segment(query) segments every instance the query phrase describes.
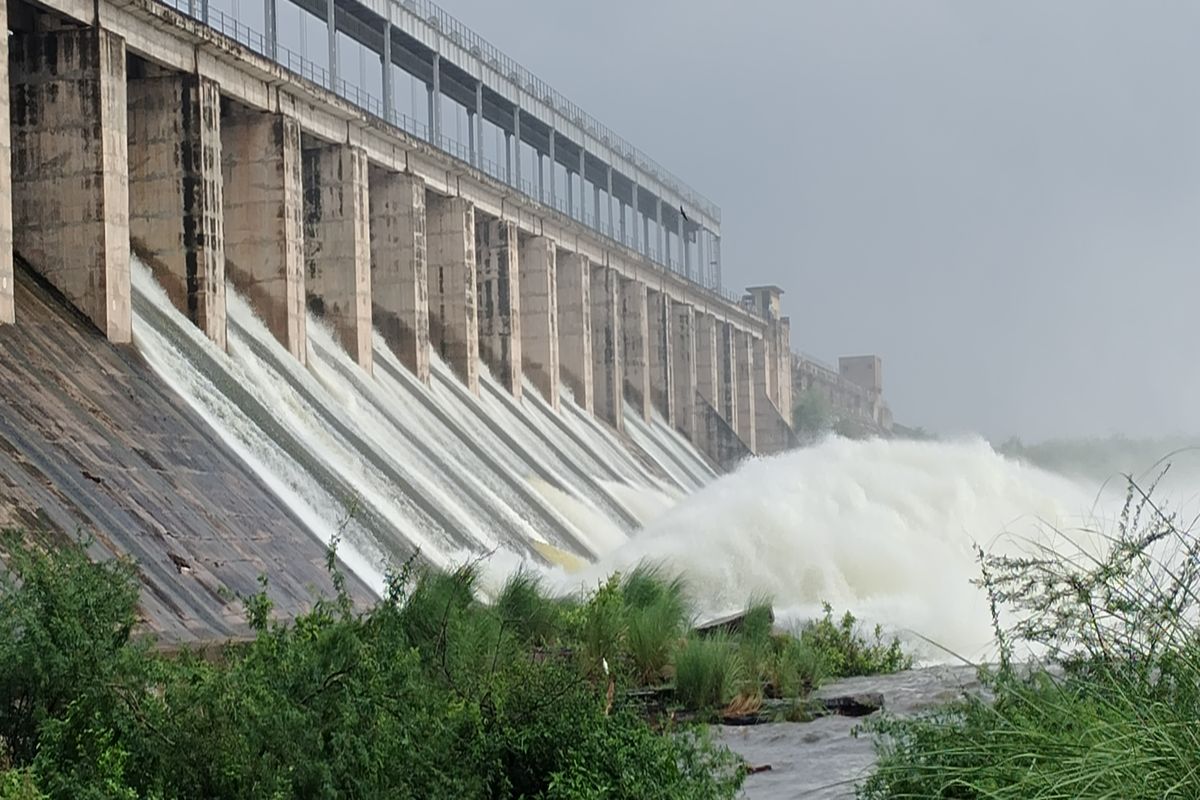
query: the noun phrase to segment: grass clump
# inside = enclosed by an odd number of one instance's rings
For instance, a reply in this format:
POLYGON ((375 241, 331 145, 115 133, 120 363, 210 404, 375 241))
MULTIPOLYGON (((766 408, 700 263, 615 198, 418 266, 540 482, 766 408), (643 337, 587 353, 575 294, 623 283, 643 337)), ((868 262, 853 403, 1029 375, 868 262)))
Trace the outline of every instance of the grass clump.
POLYGON ((675 691, 677 700, 687 708, 696 709, 711 709, 726 707, 743 687, 745 677, 744 664, 735 641, 723 633, 707 636, 691 636, 675 655, 675 691))
POLYGON ((994 798, 1018 800, 1107 797, 1131 800, 1200 796, 1200 630, 1200 539, 1131 480, 1120 524, 1100 554, 1037 547, 1032 555, 1012 558, 981 555, 981 584, 992 602, 994 627, 1000 646, 1000 666, 981 673, 991 702, 971 696, 915 720, 886 719, 874 725, 881 759, 875 772, 860 790, 860 797, 994 798), (1002 612, 1011 612, 1017 623, 1001 625, 1002 612), (1032 652, 1041 653, 1036 661, 1018 664, 1032 652))

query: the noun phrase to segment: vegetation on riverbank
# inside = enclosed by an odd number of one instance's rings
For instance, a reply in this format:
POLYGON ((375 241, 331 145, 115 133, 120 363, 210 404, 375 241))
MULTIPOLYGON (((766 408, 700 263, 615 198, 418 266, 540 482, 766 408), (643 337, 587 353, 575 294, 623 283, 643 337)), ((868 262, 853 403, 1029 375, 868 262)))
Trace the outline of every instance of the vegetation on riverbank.
POLYGON ((480 602, 472 566, 447 574, 406 567, 391 578, 385 598, 366 611, 355 608, 335 570, 338 594, 287 626, 272 622, 266 592, 243 599, 254 637, 217 653, 161 653, 136 638, 138 584, 135 566, 125 562, 91 563, 80 547, 36 550, 10 531, 3 540, 5 569, 0 578, 0 800, 51 798, 470 798, 732 798, 744 777, 740 759, 711 742, 703 726, 677 724, 672 718, 675 708, 749 708, 766 694, 802 691, 855 665, 903 667, 898 644, 859 635, 851 620, 835 621, 831 614, 792 637, 773 632, 769 605, 757 604, 733 632, 693 633, 683 584, 647 566, 613 578, 586 597, 549 598, 528 574, 513 577, 493 603, 480 602), (628 688, 665 685, 670 707, 651 716, 628 688))
POLYGON ((1173 514, 1159 507, 1132 480, 1119 527, 1102 554, 1041 548, 1026 558, 981 557, 982 584, 992 601, 1001 654, 1000 666, 984 676, 989 699, 968 697, 930 715, 912 720, 885 719, 874 725, 882 756, 876 771, 859 792, 863 798, 1011 798, 1015 800, 1104 797, 1129 799, 1200 796, 1200 628, 1200 538, 1173 514), (1018 664, 1030 651, 1043 653, 1034 666, 1018 664), (1003 612, 1013 612, 1018 622, 1003 627, 999 621, 1003 612))

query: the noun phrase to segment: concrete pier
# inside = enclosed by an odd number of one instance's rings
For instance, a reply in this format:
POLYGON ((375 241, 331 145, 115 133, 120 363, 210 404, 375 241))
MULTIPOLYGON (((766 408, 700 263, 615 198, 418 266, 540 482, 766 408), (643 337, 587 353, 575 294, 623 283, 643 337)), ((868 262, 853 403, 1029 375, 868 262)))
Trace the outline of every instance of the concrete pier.
POLYGON ((639 415, 647 422, 651 421, 653 408, 649 357, 652 344, 650 337, 646 285, 639 280, 623 280, 621 287, 620 310, 619 314, 622 346, 621 359, 625 396, 639 415))
POLYGON ((157 71, 128 80, 128 117, 129 216, 131 247, 146 261, 176 308, 180 310, 220 348, 226 348, 226 314, 223 185, 221 159, 220 92, 215 82, 193 74, 162 74, 157 71))
POLYGON ((672 318, 672 301, 668 295, 660 291, 650 290, 647 297, 648 315, 648 332, 650 343, 648 350, 651 393, 652 401, 663 416, 670 427, 675 427, 675 391, 673 373, 672 318))
POLYGON ((369 181, 372 317, 374 326, 379 330, 388 346, 404 365, 422 382, 428 384, 430 379, 429 299, 426 240, 426 190, 424 181, 412 175, 373 169, 369 181))
POLYGON ((737 419, 734 427, 741 439, 751 452, 757 452, 755 395, 755 354, 752 335, 743 331, 737 331, 735 335, 735 368, 737 383, 737 419))
POLYGON ((326 321, 350 356, 369 374, 372 370, 372 314, 369 217, 368 169, 366 154, 359 148, 334 143, 303 150, 305 288, 307 308, 317 317, 326 321))
POLYGON ((597 416, 607 421, 619 430, 623 430, 623 373, 621 359, 621 319, 619 315, 621 297, 620 276, 612 269, 597 265, 591 271, 591 297, 593 340, 594 409, 597 416))
POLYGON ((695 358, 697 390, 699 394, 710 406, 719 411, 720 405, 718 379, 717 322, 712 315, 701 312, 695 312, 695 358))
POLYGON ((427 198, 427 248, 429 275, 430 346, 451 366, 472 393, 479 394, 479 346, 476 283, 476 259, 475 210, 473 204, 462 198, 430 194, 427 198))
POLYGON ((557 260, 557 275, 560 351, 560 366, 563 378, 572 391, 576 403, 591 413, 595 408, 595 394, 593 370, 593 339, 590 262, 586 256, 576 253, 559 253, 557 260))
POLYGON ((696 441, 697 428, 696 424, 697 380, 696 320, 693 305, 685 303, 672 303, 672 328, 671 332, 674 388, 675 427, 690 440, 696 441))
POLYGON ((529 237, 520 242, 520 323, 522 370, 556 411, 560 408, 560 366, 556 262, 556 245, 547 237, 529 237))
MULTIPOLYGON (((12 219, 15 247, 55 287, 115 343, 131 341, 131 303, 129 251, 126 78, 126 45, 121 37, 97 27, 46 32, 19 32, 11 37, 11 106, 12 219)), ((12 293, 11 264, 1 276, 12 293)))
POLYGON ((480 355, 494 375, 516 398, 520 398, 522 389, 522 369, 520 314, 520 281, 518 236, 515 222, 484 218, 477 213, 476 225, 477 287, 479 345, 480 355))
POLYGON ((738 431, 738 377, 736 367, 736 332, 732 326, 720 321, 717 326, 718 368, 718 411, 733 430, 738 431))
POLYGON ((303 185, 299 121, 286 115, 238 109, 222 118, 221 128, 226 274, 238 290, 246 295, 273 335, 302 363, 306 363, 307 350, 305 304, 303 226, 303 185))
MULTIPOLYGON (((13 241, 11 159, 10 91, 0 91, 0 324, 12 324, 15 320, 14 279, 12 249, 13 241)), ((7 85, 9 76, 9 55, 8 36, 0 37, 0 74, 7 85)), ((0 30, 8 31, 7 2, 0 5, 0 30)))

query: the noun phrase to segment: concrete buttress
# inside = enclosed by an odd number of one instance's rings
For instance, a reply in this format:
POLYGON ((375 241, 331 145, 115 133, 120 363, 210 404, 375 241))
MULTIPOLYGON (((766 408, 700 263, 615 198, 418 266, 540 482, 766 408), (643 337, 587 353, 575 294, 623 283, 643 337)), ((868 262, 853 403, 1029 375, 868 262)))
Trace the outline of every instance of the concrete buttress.
POLYGON ((226 298, 220 96, 218 84, 195 74, 173 74, 131 78, 128 83, 128 143, 130 231, 131 246, 146 262, 176 308, 184 314, 222 350, 226 348, 226 298))
POLYGON ((622 347, 621 361, 626 399, 632 404, 639 415, 648 422, 652 419, 652 397, 650 376, 649 353, 651 346, 649 328, 646 284, 638 280, 624 280, 621 285, 620 312, 620 326, 622 347))
POLYGON ((593 412, 595 407, 593 371, 593 337, 590 262, 586 256, 578 253, 562 253, 557 259, 557 277, 561 371, 564 379, 574 395, 575 402, 589 412, 593 412))
MULTIPOLYGON (((11 152, 12 217, 15 249, 115 343, 131 341, 131 310, 125 40, 98 27, 46 32, 19 32, 11 37, 11 152)), ((11 293, 10 267, 4 273, 11 293)))
POLYGON ((595 414, 611 424, 618 430, 623 430, 623 385, 621 357, 621 319, 619 315, 621 278, 615 270, 602 266, 597 266, 591 270, 591 287, 593 342, 593 377, 595 384, 595 414))
POLYGON ((429 299, 426 239, 426 191, 424 181, 412 175, 375 170, 371 172, 369 183, 372 317, 386 344, 405 366, 423 383, 430 383, 429 299))
POLYGON ((556 261, 556 246, 551 239, 544 237, 531 237, 521 241, 520 264, 520 322, 522 369, 555 410, 559 409, 560 360, 558 318, 556 261))
POLYGON ((697 391, 709 405, 719 410, 718 379, 717 320, 710 314, 696 311, 695 318, 696 341, 695 348, 695 355, 697 383, 697 391))
POLYGON ((718 366, 719 402, 718 409, 724 419, 735 432, 738 428, 738 377, 736 369, 736 332, 732 325, 727 322, 718 322, 717 342, 718 350, 718 366))
POLYGON ((331 326, 336 337, 348 354, 369 374, 372 370, 372 312, 370 254, 368 164, 365 150, 344 144, 331 144, 303 150, 305 295, 308 310, 331 326))
POLYGON ((696 410, 697 380, 696 316, 692 304, 672 302, 672 322, 673 370, 675 405, 675 427, 694 443, 697 441, 696 410))
POLYGON ((675 391, 673 374, 672 315, 672 300, 665 292, 650 290, 647 297, 648 313, 648 329, 650 340, 649 355, 651 396, 655 405, 663 415, 669 426, 674 427, 676 422, 675 391))
POLYGON ((742 441, 753 452, 757 452, 756 433, 755 389, 755 354, 752 335, 740 330, 735 332, 735 356, 737 380, 737 423, 735 428, 742 441))
POLYGON ((221 125, 226 272, 234 287, 245 295, 277 340, 303 364, 307 359, 304 270, 303 215, 303 186, 300 129, 297 119, 278 113, 267 113, 241 109, 224 116, 221 125))
POLYGON ((475 209, 470 201, 457 197, 445 197, 431 193, 427 195, 427 247, 429 278, 430 345, 448 363, 472 393, 479 395, 479 344, 476 288, 475 209))
POLYGON ((480 355, 498 380, 519 400, 522 390, 522 370, 520 312, 520 275, 518 234, 515 222, 476 216, 477 293, 480 355))

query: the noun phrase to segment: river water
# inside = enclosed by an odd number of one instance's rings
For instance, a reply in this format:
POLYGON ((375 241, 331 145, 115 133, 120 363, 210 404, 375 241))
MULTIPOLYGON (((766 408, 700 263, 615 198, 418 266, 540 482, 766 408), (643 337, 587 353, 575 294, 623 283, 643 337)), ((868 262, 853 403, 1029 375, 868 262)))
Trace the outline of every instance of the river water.
MULTIPOLYGON (((719 729, 719 739, 753 766, 771 766, 770 770, 748 776, 744 788, 745 800, 846 800, 855 796, 855 786, 869 774, 876 757, 870 735, 854 736, 864 720, 838 716, 827 716, 808 723, 779 723, 719 729)), ((850 679, 826 685, 816 695, 830 697, 868 692, 882 692, 886 712, 900 716, 909 716, 949 702, 967 692, 978 693, 980 689, 975 668, 964 666, 934 666, 893 675, 850 679)))

